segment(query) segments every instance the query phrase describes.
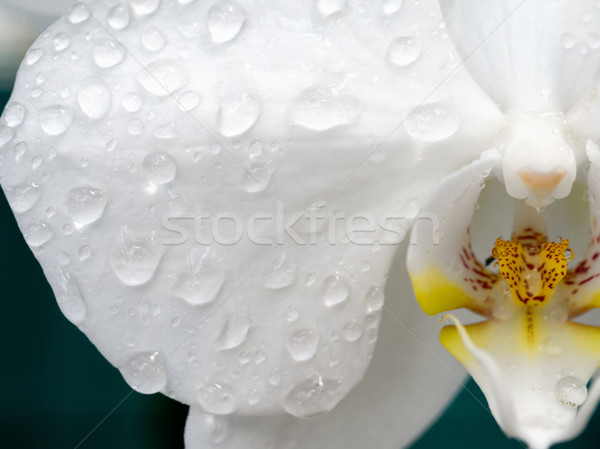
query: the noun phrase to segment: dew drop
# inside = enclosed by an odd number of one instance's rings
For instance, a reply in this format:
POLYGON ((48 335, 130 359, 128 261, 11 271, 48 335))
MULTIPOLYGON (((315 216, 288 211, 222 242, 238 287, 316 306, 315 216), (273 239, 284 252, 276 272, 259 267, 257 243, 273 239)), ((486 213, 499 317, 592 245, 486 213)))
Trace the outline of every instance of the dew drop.
POLYGON ((286 345, 288 350, 293 359, 299 362, 307 361, 313 358, 316 353, 319 341, 319 336, 317 330, 314 328, 308 328, 296 331, 289 336, 286 345))
POLYGON ((142 16, 149 15, 155 12, 158 8, 160 4, 160 0, 129 0, 133 11, 137 16, 142 16))
POLYGON ((72 7, 67 15, 67 20, 73 24, 77 24, 82 23, 89 19, 90 15, 89 9, 84 5, 82 3, 76 2, 72 7))
POLYGON ((391 15, 397 12, 401 9, 402 5, 402 0, 383 0, 382 5, 383 12, 387 15, 391 15))
POLYGON ((331 410, 344 396, 343 384, 341 380, 328 379, 318 375, 313 376, 298 383, 285 397, 282 404, 285 410, 292 415, 301 418, 313 418, 323 414, 331 410))
POLYGON ((142 86, 151 93, 157 96, 166 96, 184 87, 188 82, 189 78, 188 73, 173 61, 169 60, 158 60, 147 65, 145 69, 139 74, 138 79, 142 86))
POLYGON ((143 100, 137 93, 133 92, 129 92, 122 97, 121 103, 122 107, 128 112, 132 113, 136 112, 140 110, 143 104, 143 100))
POLYGON ((109 26, 115 30, 123 30, 129 25, 130 21, 130 16, 129 11, 127 7, 121 5, 117 5, 110 9, 108 15, 108 22, 109 26))
POLYGON ((557 355, 561 353, 563 349, 563 344, 561 339, 555 336, 549 336, 543 341, 542 348, 544 352, 548 355, 552 356, 557 355))
POLYGON ((119 43, 113 40, 103 40, 92 47, 92 56, 94 61, 99 68, 108 68, 113 67, 122 62, 125 57, 126 51, 119 43))
POLYGON ((210 436, 210 442, 215 445, 217 445, 225 441, 227 434, 227 422, 221 417, 209 414, 205 414, 203 417, 205 427, 208 429, 208 433, 210 436))
POLYGON ((6 190, 10 196, 12 209, 16 213, 24 213, 30 210, 37 203, 41 196, 41 192, 38 184, 31 180, 28 180, 14 187, 6 190))
POLYGON ((294 283, 296 278, 296 266, 288 260, 285 253, 283 253, 274 260, 263 272, 261 276, 263 284, 266 288, 275 290, 287 287, 294 283))
POLYGON ((95 120, 103 118, 108 112, 112 101, 110 89, 103 82, 98 79, 89 79, 83 82, 77 93, 77 100, 81 109, 90 119, 95 120))
POLYGON ((15 134, 14 130, 13 129, 6 126, 0 126, 0 148, 4 146, 8 143, 14 138, 15 134))
POLYGON ((338 126, 344 125, 350 123, 358 116, 359 110, 355 101, 352 97, 346 94, 338 92, 334 89, 307 89, 296 100, 291 107, 290 112, 291 119, 297 124, 313 130, 322 131, 338 126))
POLYGON ((144 236, 138 235, 131 231, 127 226, 123 226, 117 235, 117 240, 116 245, 113 245, 111 253, 111 267, 118 278, 127 286, 136 286, 144 284, 151 280, 160 262, 162 255, 160 248, 157 243, 154 233, 144 236))
POLYGON ((165 184, 170 182, 175 178, 176 172, 176 165, 174 160, 167 153, 161 152, 155 152, 146 156, 143 162, 143 167, 146 173, 148 181, 153 184, 165 184))
POLYGON ((214 301, 220 292, 225 281, 223 274, 210 265, 204 265, 198 251, 192 251, 187 258, 187 271, 179 277, 172 289, 176 295, 187 302, 192 305, 201 305, 210 303, 214 301))
POLYGON ((345 6, 347 0, 317 0, 317 8, 322 15, 327 16, 333 14, 342 10, 345 6))
POLYGON ((404 67, 409 65, 415 62, 421 54, 421 41, 417 34, 412 36, 403 36, 395 39, 390 45, 388 51, 388 57, 393 64, 404 67))
POLYGON ((153 352, 143 352, 137 354, 127 361, 119 370, 127 383, 135 390, 144 394, 152 394, 160 391, 167 385, 167 374, 165 366, 165 359, 159 351, 153 352))
POLYGON ((86 305, 78 283, 69 273, 61 273, 62 275, 60 282, 62 290, 57 295, 57 302, 62 312, 68 320, 75 324, 83 322, 87 313, 86 305))
POLYGON ((261 109, 260 103, 257 99, 246 92, 242 92, 226 97, 219 110, 217 119, 220 132, 226 137, 231 137, 241 135, 252 127, 258 119, 261 109))
POLYGON ((26 241, 30 247, 36 248, 40 247, 49 241, 53 237, 53 233, 51 228, 47 224, 43 223, 33 223, 26 227, 24 233, 24 237, 26 241))
POLYGON ((370 288, 365 296, 366 307, 368 313, 375 313, 381 310, 384 304, 384 296, 382 290, 374 286, 370 288))
POLYGON ((264 191, 267 187, 272 177, 273 171, 268 164, 260 163, 253 164, 250 164, 246 169, 243 175, 242 185, 244 190, 249 193, 256 193, 264 191))
POLYGON ((92 248, 88 245, 84 245, 79 249, 78 254, 79 260, 83 262, 87 260, 91 257, 92 253, 92 248))
POLYGON ((62 134, 69 128, 73 121, 73 114, 71 110, 63 106, 57 105, 52 105, 42 110, 39 117, 42 130, 48 134, 53 136, 62 134))
POLYGON ((84 186, 70 190, 68 197, 68 210, 74 224, 78 228, 95 222, 102 216, 108 200, 108 195, 100 189, 89 186, 84 186))
POLYGON ((63 33, 59 33, 54 36, 54 37, 52 41, 53 46, 56 52, 60 52, 63 51, 69 47, 70 43, 70 41, 67 36, 63 33))
POLYGON ((216 345, 218 349, 225 350, 235 348, 241 345, 246 339, 250 326, 250 321, 245 316, 236 316, 226 321, 217 339, 216 345))
POLYGON ((448 104, 441 103, 435 103, 418 106, 405 122, 405 128, 409 135, 418 140, 429 142, 434 142, 443 140, 455 134, 459 127, 459 118, 448 104))
POLYGON ((567 407, 576 407, 582 404, 586 400, 588 392, 585 383, 579 378, 572 376, 567 376, 560 379, 556 384, 554 390, 554 394, 557 400, 558 400, 567 407))
POLYGON ((164 35, 160 31, 154 27, 151 27, 144 30, 141 37, 142 43, 144 47, 148 50, 152 52, 157 52, 161 50, 165 47, 166 43, 166 39, 164 35))
POLYGON ((349 297, 350 291, 344 279, 337 273, 328 277, 324 280, 322 288, 323 298, 326 306, 331 307, 344 302, 349 297))
POLYGON ((362 335, 363 331, 363 325, 356 320, 352 320, 344 326, 342 334, 347 341, 352 343, 358 341, 362 335))
POLYGON ((25 57, 25 61, 27 65, 31 66, 37 63, 41 58, 44 54, 44 50, 37 48, 31 48, 27 53, 25 57))
POLYGON ((208 13, 208 28, 213 42, 218 43, 224 43, 232 40, 240 33, 245 21, 245 12, 237 3, 228 1, 222 1, 211 8, 208 13))
POLYGON ((575 37, 571 34, 567 34, 569 33, 563 35, 562 40, 562 44, 564 48, 568 50, 572 48, 576 45, 576 41, 575 37))
POLYGON ((13 128, 21 125, 25 118, 26 114, 26 110, 25 106, 20 103, 16 102, 10 102, 6 107, 2 116, 5 121, 7 126, 13 128))
POLYGON ((223 384, 214 383, 200 386, 198 394, 198 401, 205 411, 218 415, 223 415, 230 414, 235 410, 236 406, 235 397, 230 387, 223 384))

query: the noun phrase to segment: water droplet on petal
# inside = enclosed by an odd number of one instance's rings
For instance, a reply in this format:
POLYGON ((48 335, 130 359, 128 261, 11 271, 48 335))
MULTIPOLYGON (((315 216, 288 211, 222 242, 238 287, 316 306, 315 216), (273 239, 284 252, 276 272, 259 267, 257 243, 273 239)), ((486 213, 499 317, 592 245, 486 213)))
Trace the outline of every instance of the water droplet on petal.
POLYGON ((347 0, 317 0, 317 7, 319 11, 322 15, 327 16, 342 10, 345 6, 347 0))
POLYGON ((245 21, 245 12, 236 2, 224 1, 213 6, 208 13, 208 27, 212 40, 216 43, 222 43, 230 41, 238 35, 245 21))
POLYGON ((73 24, 78 24, 84 22, 90 18, 90 12, 87 6, 83 5, 82 3, 76 2, 69 11, 67 15, 67 19, 73 24))
POLYGON ((201 103, 201 98, 199 94, 193 91, 185 91, 179 96, 179 100, 180 108, 185 111, 190 111, 197 107, 201 103))
POLYGON ((16 213, 24 213, 30 210, 38 201, 40 199, 41 193, 39 186, 33 180, 29 180, 7 190, 10 199, 12 209, 16 213))
POLYGON ((135 390, 144 394, 152 394, 160 391, 167 385, 167 375, 164 356, 159 351, 149 352, 138 353, 126 362, 119 370, 127 383, 135 390))
POLYGON ((319 334, 315 328, 308 328, 296 331, 289 336, 286 345, 287 349, 294 360, 301 362, 310 360, 316 353, 319 341, 319 334))
POLYGON ((91 257, 92 253, 92 249, 89 245, 85 245, 80 248, 78 252, 78 256, 81 262, 88 260, 91 257))
POLYGON ((103 40, 92 47, 92 56, 94 61, 99 68, 108 68, 113 67, 122 62, 126 54, 125 49, 117 42, 113 40, 103 40))
POLYGON ((60 280, 62 291, 57 293, 57 302, 62 312, 68 320, 75 324, 83 322, 86 316, 87 311, 86 304, 77 281, 68 273, 62 273, 62 277, 60 280))
POLYGON ((404 67, 411 64, 417 60, 421 53, 421 41, 418 35, 414 35, 412 36, 403 36, 396 39, 390 44, 388 51, 388 57, 393 64, 404 67))
POLYGON ((40 124, 43 131, 50 135, 59 135, 65 132, 69 128, 73 121, 73 114, 71 110, 63 106, 57 105, 54 105, 47 107, 40 112, 40 124))
POLYGON ((27 53, 25 57, 25 61, 27 65, 31 66, 38 62, 44 54, 44 50, 37 48, 31 48, 27 53))
POLYGON ((373 313, 377 312, 381 310, 384 304, 384 296, 382 291, 377 287, 371 287, 365 296, 365 300, 367 308, 367 313, 373 313))
POLYGON ((89 79, 83 82, 77 93, 77 100, 81 109, 90 119, 95 120, 103 118, 108 112, 112 101, 110 89, 103 82, 98 79, 89 79))
POLYGON ((166 39, 164 35, 160 31, 154 27, 151 27, 144 30, 141 37, 142 43, 146 49, 152 52, 157 52, 161 50, 165 47, 166 43, 166 39))
POLYGON ((16 102, 10 102, 6 107, 1 117, 5 120, 7 126, 14 128, 22 124, 25 118, 26 114, 26 110, 25 106, 20 103, 16 102))
POLYGON ((70 41, 67 36, 63 33, 57 33, 52 40, 53 46, 56 52, 60 52, 63 51, 69 47, 70 43, 70 41))
POLYGON ((249 165, 243 175, 242 185, 244 190, 249 193, 256 193, 264 191, 267 187, 272 177, 273 171, 268 164, 258 163, 249 165))
POLYGON ((343 329, 342 333, 345 339, 349 342, 355 342, 359 340, 362 335, 363 331, 363 325, 359 322, 355 320, 352 320, 346 324, 343 329))
POLYGON ((135 286, 144 284, 152 279, 162 257, 162 252, 156 241, 154 233, 144 236, 138 235, 131 231, 127 226, 123 226, 117 235, 117 242, 112 248, 111 265, 116 276, 127 286, 135 286))
POLYGON ((244 316, 236 316, 226 321, 220 333, 216 343, 218 349, 223 350, 231 349, 240 346, 246 339, 250 326, 250 321, 244 316))
POLYGON ((287 259, 285 253, 279 256, 263 271, 262 276, 263 285, 269 289, 279 289, 284 288, 294 283, 296 278, 296 266, 287 259))
POLYGON ((285 410, 292 415, 301 418, 312 418, 323 414, 329 411, 343 398, 344 394, 343 384, 341 380, 328 379, 318 375, 315 375, 298 383, 286 396, 282 404, 285 410))
POLYGON ((300 95, 292 106, 290 112, 291 119, 297 124, 313 130, 322 131, 338 126, 347 124, 351 122, 358 116, 359 110, 355 101, 351 96, 340 92, 334 93, 334 89, 307 89, 300 95))
POLYGON ((121 99, 121 104, 126 111, 132 113, 139 111, 143 105, 143 101, 141 97, 137 93, 133 92, 129 92, 123 96, 122 101, 121 99))
POLYGON ((69 213, 76 227, 84 226, 92 223, 96 221, 102 216, 108 200, 108 195, 103 190, 88 186, 75 188, 70 191, 68 197, 68 207, 69 213))
POLYGON ((448 104, 440 103, 434 103, 417 107, 405 122, 405 128, 409 135, 418 140, 429 142, 434 142, 443 140, 455 134, 459 127, 459 118, 448 104))
POLYGON ((226 98, 223 102, 219 111, 217 119, 220 132, 227 137, 231 137, 243 134, 252 127, 257 120, 261 110, 260 102, 255 98, 246 92, 241 92, 226 98))
POLYGON ((572 376, 567 376, 560 379, 555 386, 554 390, 554 394, 557 400, 558 400, 567 407, 576 407, 582 404, 586 400, 588 391, 587 392, 586 384, 579 378, 572 376))
POLYGON ((52 230, 47 224, 43 223, 33 223, 26 228, 23 234, 26 241, 30 247, 37 248, 48 242, 53 236, 52 230))
POLYGON ((236 403, 234 395, 231 388, 223 384, 215 383, 213 384, 206 384, 199 388, 198 399, 199 404, 203 407, 205 411, 218 415, 223 415, 230 414, 236 409, 236 403))
POLYGON ((401 9, 402 5, 402 0, 384 0, 382 3, 382 7, 384 14, 389 15, 393 14, 397 12, 401 9))
POLYGON ((129 0, 133 11, 137 16, 142 16, 149 15, 155 12, 158 8, 160 4, 160 0, 129 0))
POLYGON ((555 336, 549 336, 543 341, 542 346, 543 351, 548 355, 552 356, 553 355, 557 355, 561 353, 563 349, 563 344, 561 339, 555 336))
POLYGON ((184 87, 188 82, 188 73, 173 61, 169 60, 159 60, 148 65, 139 75, 138 79, 142 86, 151 93, 157 96, 166 96, 184 87))
POLYGON ((117 5, 110 9, 108 15, 108 22, 109 26, 115 30, 123 30, 129 25, 130 21, 130 16, 129 11, 127 7, 121 5, 117 5))
POLYGON ((227 434, 227 424, 226 420, 221 417, 210 414, 205 414, 203 418, 205 427, 206 427, 210 436, 210 442, 215 445, 217 445, 225 441, 227 434))
POLYGON ((326 306, 331 307, 343 302, 349 297, 350 291, 344 279, 337 273, 328 277, 324 280, 322 290, 324 303, 325 301, 326 306))
POLYGON ((175 294, 192 305, 200 305, 207 304, 215 300, 221 289, 225 281, 223 274, 211 266, 203 263, 202 256, 200 251, 192 251, 187 258, 187 271, 179 277, 172 289, 175 294))
POLYGON ((146 173, 148 181, 153 184, 165 184, 170 182, 175 178, 176 172, 176 166, 175 162, 167 153, 161 152, 157 152, 147 155, 143 162, 143 167, 146 173))

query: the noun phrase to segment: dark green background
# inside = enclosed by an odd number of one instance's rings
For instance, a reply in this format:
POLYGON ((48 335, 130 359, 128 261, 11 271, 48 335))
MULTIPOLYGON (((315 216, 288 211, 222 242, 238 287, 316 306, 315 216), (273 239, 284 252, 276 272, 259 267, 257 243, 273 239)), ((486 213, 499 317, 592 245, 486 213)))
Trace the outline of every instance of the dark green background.
MULTIPOLYGON (((0 297, 2 304, 0 315, 0 383, 1 387, 0 448, 85 449, 115 448, 138 449, 183 449, 183 428, 188 408, 158 394, 150 396, 133 393, 116 370, 104 359, 82 333, 62 316, 39 266, 23 240, 4 196, 0 194, 0 297)), ((440 419, 411 449, 450 448, 522 448, 520 443, 506 439, 492 418, 467 391, 462 391, 440 419)), ((585 434, 576 440, 556 448, 596 448, 600 446, 600 413, 596 413, 585 434)), ((466 386, 481 402, 485 400, 472 380, 466 386)), ((9 92, 0 92, 0 111, 8 100, 9 92)))

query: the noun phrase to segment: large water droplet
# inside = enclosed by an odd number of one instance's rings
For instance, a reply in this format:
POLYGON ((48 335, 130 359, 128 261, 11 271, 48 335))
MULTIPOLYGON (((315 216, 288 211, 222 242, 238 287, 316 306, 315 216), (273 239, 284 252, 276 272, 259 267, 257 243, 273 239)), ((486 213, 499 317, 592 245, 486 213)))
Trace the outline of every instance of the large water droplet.
POLYGON ((109 196, 102 190, 89 186, 82 186, 84 187, 75 188, 70 191, 68 197, 68 209, 72 219, 76 227, 84 226, 92 223, 98 220, 103 214, 109 196))
POLYGON ((298 383, 287 395, 282 404, 285 410, 292 415, 301 418, 313 418, 330 411, 344 396, 343 384, 341 380, 337 380, 325 378, 319 375, 314 376, 298 383))
POLYGON ((44 50, 36 48, 31 48, 27 53, 25 57, 25 61, 27 65, 33 65, 37 63, 41 58, 44 54, 44 50))
POLYGON ((223 102, 219 111, 217 120, 220 132, 227 137, 232 137, 242 134, 251 128, 257 120, 261 110, 260 102, 257 99, 246 92, 240 92, 226 98, 223 102))
POLYGON ((158 60, 148 65, 139 75, 138 79, 142 86, 151 93, 157 96, 165 96, 178 90, 187 85, 189 77, 187 72, 173 61, 169 60, 158 60))
POLYGON ((113 67, 123 61, 126 53, 125 49, 117 42, 113 40, 103 40, 92 47, 92 56, 94 61, 99 68, 108 68, 113 67))
POLYGON ((7 126, 12 127, 16 127, 22 124, 25 118, 26 114, 26 110, 25 106, 20 103, 16 102, 10 102, 6 107, 3 112, 2 117, 5 121, 7 126))
POLYGON ((158 351, 153 352, 148 352, 138 353, 130 359, 119 369, 126 382, 135 390, 144 394, 152 394, 160 391, 167 385, 167 372, 165 366, 165 357, 158 351))
POLYGON ((344 301, 349 297, 350 292, 345 280, 341 277, 339 273, 337 273, 328 277, 324 280, 322 289, 324 302, 329 308, 344 301))
POLYGON ((28 180, 12 188, 7 189, 7 193, 9 194, 10 202, 12 208, 15 213, 24 213, 30 210, 37 203, 41 196, 41 192, 38 184, 31 180, 28 180))
POLYGON ((199 389, 198 398, 199 403, 207 412, 219 415, 231 414, 236 409, 236 401, 232 389, 224 384, 215 383, 202 385, 199 389))
POLYGON ((419 106, 411 113, 405 122, 406 131, 415 139, 427 142, 436 142, 447 138, 455 134, 459 127, 459 118, 450 106, 444 103, 433 103, 419 106))
POLYGON ((288 260, 285 253, 284 253, 279 256, 263 271, 262 276, 263 285, 269 289, 279 289, 284 288, 294 283, 296 276, 296 266, 288 260))
POLYGON ((76 2, 72 7, 67 15, 67 20, 73 24, 77 24, 82 23, 88 20, 90 16, 90 12, 87 6, 83 5, 82 3, 76 2))
POLYGON ((77 93, 77 100, 81 109, 90 119, 95 120, 103 118, 108 112, 112 101, 110 89, 103 82, 98 79, 89 79, 83 82, 77 93))
POLYGON ((152 52, 157 52, 161 50, 165 47, 166 43, 166 38, 156 27, 151 27, 144 30, 141 37, 142 43, 146 49, 152 52))
POLYGON ((355 101, 350 95, 339 92, 335 89, 307 89, 300 95, 292 106, 290 112, 291 119, 297 124, 313 130, 322 131, 338 126, 350 123, 358 116, 359 110, 355 101))
POLYGON ((217 43, 221 43, 230 41, 238 35, 245 21, 245 12, 236 2, 224 1, 213 6, 208 13, 208 27, 212 40, 217 43))
POLYGON ((126 226, 123 226, 117 235, 117 244, 112 247, 111 265, 116 276, 127 286, 135 286, 144 284, 151 280, 160 262, 162 256, 162 252, 156 241, 154 232, 145 236, 137 235, 126 226))
POLYGON ((264 191, 267 187, 271 179, 273 172, 272 168, 268 164, 260 163, 249 164, 243 175, 242 185, 244 190, 249 193, 256 193, 264 191))
POLYGON ((160 4, 160 0, 129 0, 133 11, 137 16, 149 15, 155 12, 158 8, 160 4))
POLYGON ((388 57, 393 64, 404 67, 411 64, 417 60, 421 53, 421 42, 420 38, 417 34, 410 36, 403 36, 396 39, 390 44, 388 51, 388 57))
POLYGON ((327 16, 342 10, 345 6, 347 0, 317 0, 317 7, 319 11, 322 15, 327 16))
POLYGON ((59 281, 63 290, 57 293, 57 302, 61 310, 65 317, 75 324, 83 322, 86 316, 87 310, 85 302, 78 283, 69 273, 62 273, 62 277, 59 281))
POLYGON ((37 248, 48 242, 53 236, 52 230, 47 224, 43 223, 33 223, 26 227, 23 234, 26 241, 30 247, 37 248))
POLYGON ((220 333, 216 343, 217 349, 224 350, 235 348, 241 345, 246 339, 250 326, 250 322, 246 316, 236 316, 226 321, 220 333))
POLYGON ((176 283, 172 288, 175 294, 192 305, 201 305, 209 303, 215 300, 221 289, 225 280, 222 273, 217 270, 203 261, 202 251, 194 250, 187 256, 187 271, 179 277, 176 283))
POLYGON ((554 390, 554 394, 557 400, 558 400, 567 407, 576 407, 582 404, 586 400, 588 391, 587 392, 586 384, 579 378, 572 376, 567 376, 560 379, 555 386, 554 390))
POLYGON ((71 126, 74 117, 72 111, 65 106, 57 105, 53 105, 47 107, 40 112, 40 124, 43 131, 50 135, 59 135, 65 132, 71 126))
POLYGON ((128 8, 126 6, 118 5, 110 9, 108 15, 108 23, 110 27, 116 30, 123 30, 129 25, 130 21, 130 16, 128 8))
POLYGON ((402 0, 384 0, 382 3, 382 7, 384 14, 389 15, 393 14, 397 12, 401 9, 402 5, 402 0))
POLYGON ((314 328, 307 328, 296 331, 289 336, 286 345, 287 349, 294 360, 301 362, 310 360, 316 353, 319 341, 319 336, 318 331, 314 328))
POLYGON ((147 155, 143 162, 143 167, 146 173, 148 181, 153 184, 165 184, 170 182, 175 178, 176 172, 176 166, 175 162, 167 153, 161 152, 157 152, 147 155))

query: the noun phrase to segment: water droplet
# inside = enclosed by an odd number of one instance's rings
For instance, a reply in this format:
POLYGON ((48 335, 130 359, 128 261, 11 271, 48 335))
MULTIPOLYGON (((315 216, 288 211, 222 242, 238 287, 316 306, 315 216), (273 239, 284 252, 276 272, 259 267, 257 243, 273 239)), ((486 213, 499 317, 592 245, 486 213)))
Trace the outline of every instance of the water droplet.
POLYGON ((218 43, 223 43, 233 40, 239 33, 245 21, 245 12, 236 2, 224 1, 213 6, 208 13, 208 28, 213 42, 218 43))
POLYGON ((459 118, 454 112, 450 105, 442 103, 434 103, 420 106, 417 107, 405 122, 405 128, 409 135, 418 140, 429 142, 436 142, 447 138, 455 134, 459 127, 459 118))
POLYGON ((72 124, 74 116, 72 110, 60 105, 52 105, 42 110, 39 117, 42 130, 48 134, 55 136, 64 133, 72 124))
POLYGON ((29 180, 7 190, 10 199, 11 206, 14 212, 18 214, 27 212, 40 200, 41 192, 39 187, 33 180, 29 180))
POLYGON ((231 388, 223 384, 214 383, 212 384, 205 384, 199 388, 198 399, 199 404, 208 412, 219 415, 231 414, 236 409, 236 404, 235 397, 231 388))
POLYGON ((144 284, 151 280, 160 262, 162 256, 162 252, 155 239, 154 233, 144 236, 138 235, 131 231, 127 226, 123 226, 117 235, 117 242, 112 248, 111 265, 116 276, 127 286, 135 286, 144 284))
POLYGON ((127 7, 121 5, 117 5, 110 9, 108 15, 108 22, 109 26, 115 30, 123 30, 129 25, 130 21, 130 16, 129 11, 127 7))
POLYGON ((27 65, 31 66, 37 63, 41 58, 44 54, 44 50, 37 48, 31 48, 27 53, 25 57, 25 61, 27 65))
POLYGON ((382 290, 374 286, 370 288, 365 296, 365 300, 367 308, 367 313, 375 313, 381 310, 384 304, 384 296, 382 290))
POLYGON ((421 53, 421 41, 418 35, 414 35, 412 36, 403 36, 395 39, 390 45, 388 51, 388 57, 393 64, 404 67, 411 64, 417 60, 421 53))
POLYGON ((69 11, 67 15, 67 19, 73 24, 77 24, 82 23, 89 19, 90 15, 89 9, 84 5, 82 3, 76 2, 69 11))
POLYGON ((301 418, 313 418, 323 414, 331 410, 343 397, 345 392, 343 388, 343 384, 341 380, 328 379, 318 375, 315 375, 298 383, 286 396, 282 404, 285 410, 292 415, 301 418))
POLYGON ((250 321, 244 316, 236 316, 226 321, 220 333, 216 343, 218 349, 223 350, 231 349, 240 346, 246 339, 250 326, 250 321))
POLYGON ((176 172, 176 165, 174 161, 167 153, 161 152, 157 152, 147 155, 143 162, 143 167, 146 173, 148 181, 153 184, 165 184, 170 182, 175 178, 176 172))
POLYGON ((347 0, 317 0, 317 7, 320 13, 325 16, 328 16, 337 12, 341 11, 345 6, 347 0))
POLYGON ((153 352, 145 352, 137 354, 130 359, 119 369, 126 382, 135 390, 144 394, 152 394, 160 391, 167 385, 167 375, 164 356, 159 351, 153 352))
POLYGON ((294 283, 296 276, 296 266, 288 260, 286 260, 286 255, 284 252, 274 260, 263 272, 261 276, 264 286, 269 289, 279 289, 284 288, 294 283))
POLYGON ((75 324, 83 322, 86 316, 87 311, 85 302, 79 286, 76 280, 68 273, 62 273, 60 283, 62 290, 57 295, 57 302, 62 312, 68 320, 75 324))
POLYGON ((69 47, 70 43, 70 41, 67 36, 63 33, 59 33, 54 36, 52 43, 54 48, 56 52, 60 52, 63 51, 69 47))
POLYGON ((172 288, 175 294, 187 302, 192 305, 200 305, 207 304, 215 300, 221 289, 225 281, 223 274, 211 266, 203 263, 202 256, 200 251, 194 250, 187 257, 187 271, 179 277, 176 283, 172 288))
POLYGON ((126 111, 132 113, 136 112, 140 110, 143 104, 143 100, 137 93, 133 92, 128 92, 130 93, 125 94, 121 100, 121 104, 126 111))
POLYGON ((402 0, 384 0, 382 4, 382 7, 384 14, 389 15, 393 14, 397 12, 401 9, 402 5, 402 0))
POLYGON ((307 328, 296 331, 289 336, 286 345, 288 350, 293 359, 299 362, 307 361, 314 357, 316 353, 319 341, 319 334, 315 328, 307 328))
POLYGON ((154 27, 151 27, 144 30, 141 37, 142 43, 146 49, 152 52, 157 52, 161 50, 165 47, 166 43, 166 39, 164 35, 160 31, 154 27))
POLYGON ((226 420, 218 416, 210 414, 203 415, 204 424, 207 429, 210 436, 210 442, 215 445, 217 445, 225 441, 227 434, 227 424, 226 420))
POLYGON ((139 81, 144 88, 151 93, 157 96, 166 96, 184 87, 188 82, 188 73, 173 61, 169 60, 159 60, 149 64, 138 76, 139 81))
POLYGON ((103 82, 98 79, 89 79, 83 82, 77 93, 77 100, 81 109, 90 119, 95 120, 103 118, 108 112, 112 101, 110 89, 103 82))
POLYGON ((349 296, 350 292, 346 283, 339 273, 337 273, 328 277, 324 280, 322 290, 324 303, 325 301, 326 306, 331 307, 345 301, 349 296))
POLYGON ((346 324, 343 329, 342 333, 345 339, 349 342, 355 342, 359 340, 362 335, 363 331, 363 325, 356 320, 352 320, 346 324))
POLYGON ((89 245, 85 245, 80 248, 78 252, 78 256, 81 262, 88 260, 91 257, 92 253, 92 249, 89 245))
POLYGON ((155 12, 158 8, 160 4, 160 0, 130 0, 131 7, 135 15, 140 16, 150 15, 155 12))
POLYGON ((576 41, 575 37, 571 34, 566 33, 568 34, 563 35, 562 40, 562 44, 565 49, 571 49, 576 45, 576 41))
POLYGON ((137 119, 135 119, 130 121, 127 125, 127 131, 130 135, 134 136, 138 136, 143 134, 144 130, 144 123, 137 119))
POLYGON ((359 110, 355 101, 350 95, 340 92, 335 89, 307 89, 296 100, 292 106, 290 112, 291 119, 297 124, 313 130, 322 131, 338 126, 347 124, 351 122, 358 116, 359 110))
POLYGON ((14 128, 22 124, 25 118, 26 114, 26 110, 25 106, 20 103, 16 102, 10 102, 6 107, 3 113, 2 117, 5 121, 7 126, 14 128))
POLYGON ((543 351, 548 355, 552 356, 557 355, 561 353, 563 349, 563 344, 561 339, 555 336, 548 336, 544 341, 542 345, 543 351))
POLYGON ((260 103, 257 99, 246 92, 242 92, 231 95, 224 100, 219 110, 217 119, 219 128, 221 134, 227 137, 231 137, 243 134, 253 126, 258 119, 261 109, 260 103))
POLYGON ((298 308, 296 305, 293 304, 288 307, 287 320, 287 321, 291 322, 295 322, 299 317, 299 313, 298 308))
POLYGON ((92 47, 92 56, 94 61, 99 68, 108 68, 113 67, 122 62, 126 54, 125 49, 117 42, 113 40, 103 40, 92 47))
POLYGON ((84 187, 75 188, 70 191, 68 197, 68 210, 74 224, 78 228, 92 223, 96 221, 102 216, 108 200, 108 195, 100 189, 89 186, 82 186, 84 187))
POLYGON ((33 223, 26 228, 24 232, 24 237, 26 241, 30 247, 37 248, 48 242, 53 236, 52 230, 47 224, 43 223, 33 223))
POLYGON ((560 379, 555 386, 554 390, 554 394, 557 400, 558 400, 567 407, 576 407, 582 404, 587 397, 588 392, 585 383, 579 378, 572 376, 567 376, 560 379))
POLYGON ((160 139, 174 139, 178 137, 179 133, 175 122, 170 122, 157 128, 154 134, 154 136, 160 139))
POLYGON ((248 165, 243 175, 242 185, 244 190, 249 193, 256 193, 264 191, 267 187, 274 172, 268 164, 258 163, 248 165))

